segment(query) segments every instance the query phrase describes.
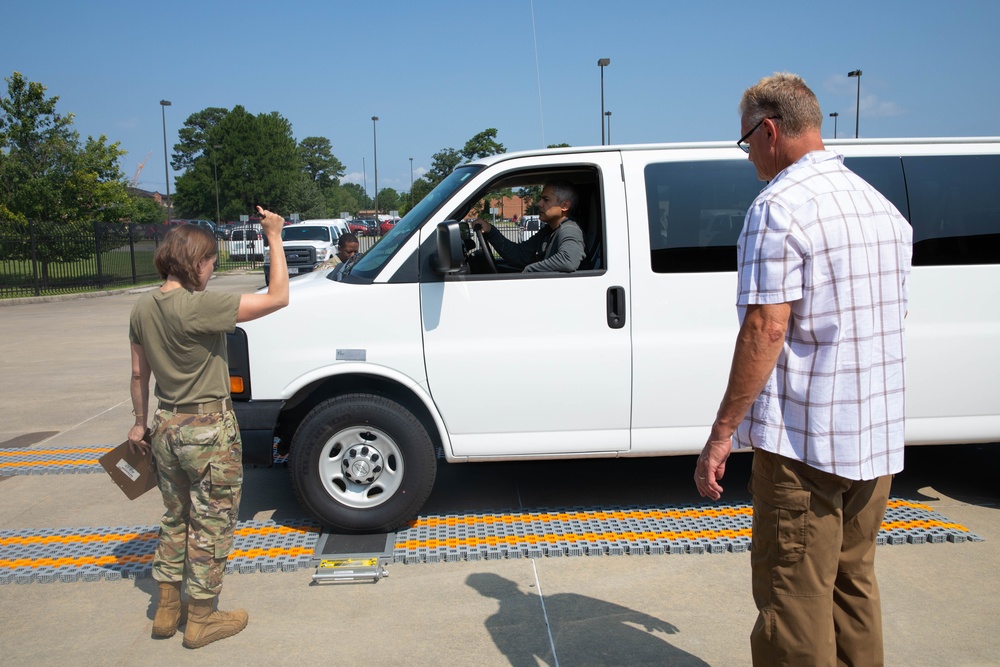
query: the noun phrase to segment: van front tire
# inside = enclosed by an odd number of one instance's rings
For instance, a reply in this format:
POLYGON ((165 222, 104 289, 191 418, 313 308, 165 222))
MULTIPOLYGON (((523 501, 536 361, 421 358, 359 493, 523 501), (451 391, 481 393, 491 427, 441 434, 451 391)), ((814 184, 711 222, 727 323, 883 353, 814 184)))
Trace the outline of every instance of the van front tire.
POLYGON ((430 494, 436 474, 436 458, 433 444, 422 423, 407 409, 395 401, 372 394, 350 394, 324 401, 310 411, 297 430, 292 442, 289 463, 293 489, 302 506, 326 526, 338 532, 388 532, 400 527, 414 516, 430 494))

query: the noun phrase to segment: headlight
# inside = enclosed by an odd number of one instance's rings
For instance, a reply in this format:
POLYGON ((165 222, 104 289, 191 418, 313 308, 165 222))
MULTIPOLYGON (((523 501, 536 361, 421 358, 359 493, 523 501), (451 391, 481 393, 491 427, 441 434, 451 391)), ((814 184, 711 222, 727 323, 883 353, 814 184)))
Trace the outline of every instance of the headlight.
POLYGON ((330 250, 325 248, 317 251, 317 260, 321 262, 325 261, 329 258, 330 254, 330 250))

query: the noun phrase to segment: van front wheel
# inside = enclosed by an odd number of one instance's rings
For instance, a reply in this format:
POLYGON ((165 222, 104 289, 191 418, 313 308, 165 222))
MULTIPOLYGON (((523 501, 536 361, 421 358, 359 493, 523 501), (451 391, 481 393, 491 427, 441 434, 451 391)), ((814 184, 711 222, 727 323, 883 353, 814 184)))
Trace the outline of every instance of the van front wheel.
POLYGON ((290 463, 291 481, 297 498, 306 509, 326 526, 341 532, 388 532, 401 526, 414 516, 429 496, 436 474, 436 460, 434 446, 423 425, 409 410, 393 400, 370 394, 350 394, 325 401, 310 411, 296 432, 291 444, 290 463))

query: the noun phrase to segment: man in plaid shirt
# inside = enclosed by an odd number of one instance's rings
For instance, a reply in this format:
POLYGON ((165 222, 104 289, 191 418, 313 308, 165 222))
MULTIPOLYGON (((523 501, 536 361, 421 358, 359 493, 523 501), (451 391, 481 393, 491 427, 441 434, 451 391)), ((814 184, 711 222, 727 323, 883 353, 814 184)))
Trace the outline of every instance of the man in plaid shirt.
POLYGON ((875 541, 885 511, 892 475, 902 470, 904 437, 904 332, 912 243, 911 226, 883 196, 844 166, 842 157, 825 149, 821 136, 822 113, 815 96, 800 77, 785 73, 766 78, 744 92, 740 107, 743 136, 738 143, 767 184, 748 211, 738 245, 739 272, 737 306, 741 325, 726 391, 710 435, 696 466, 695 481, 701 495, 717 501, 731 445, 755 448, 751 481, 754 515, 751 554, 753 594, 760 614, 750 636, 755 665, 881 665, 883 661, 880 599, 874 572, 875 541))

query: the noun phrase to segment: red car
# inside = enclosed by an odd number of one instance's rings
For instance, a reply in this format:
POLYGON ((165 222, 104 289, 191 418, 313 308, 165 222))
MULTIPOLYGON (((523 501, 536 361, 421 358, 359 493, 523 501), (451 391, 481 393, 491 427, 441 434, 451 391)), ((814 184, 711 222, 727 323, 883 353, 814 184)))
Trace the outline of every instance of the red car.
POLYGON ((378 228, 380 236, 387 233, 393 228, 396 223, 396 220, 387 220, 382 222, 381 222, 378 228))
POLYGON ((367 221, 362 219, 355 219, 348 221, 348 230, 358 236, 370 234, 372 230, 367 221))

